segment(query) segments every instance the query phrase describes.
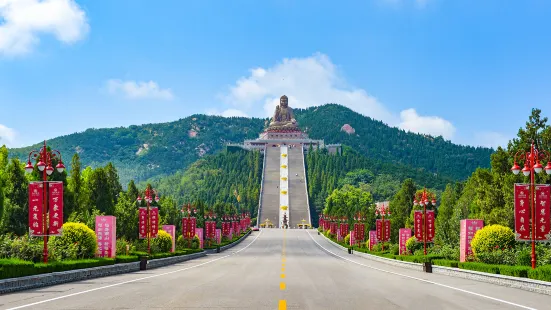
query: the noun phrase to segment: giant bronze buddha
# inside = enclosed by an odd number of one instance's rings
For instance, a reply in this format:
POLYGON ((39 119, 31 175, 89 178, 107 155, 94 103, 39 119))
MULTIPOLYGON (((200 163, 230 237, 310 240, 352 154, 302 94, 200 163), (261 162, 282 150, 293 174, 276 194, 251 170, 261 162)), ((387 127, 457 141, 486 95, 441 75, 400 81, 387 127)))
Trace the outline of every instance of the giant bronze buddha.
POLYGON ((288 106, 288 97, 284 95, 280 97, 280 104, 276 108, 272 119, 269 125, 268 130, 299 130, 292 108, 288 106))

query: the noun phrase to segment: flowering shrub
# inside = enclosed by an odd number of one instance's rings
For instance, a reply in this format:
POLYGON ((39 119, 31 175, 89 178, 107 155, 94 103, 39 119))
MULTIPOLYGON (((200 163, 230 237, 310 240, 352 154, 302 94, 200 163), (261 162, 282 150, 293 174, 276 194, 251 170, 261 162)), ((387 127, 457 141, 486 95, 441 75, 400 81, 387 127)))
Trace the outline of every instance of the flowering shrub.
POLYGON ((512 230, 507 227, 499 225, 489 225, 477 231, 471 242, 471 245, 474 256, 479 260, 482 256, 486 260, 485 254, 499 250, 503 251, 512 250, 515 245, 515 236, 512 230))
POLYGON ((49 241, 50 256, 55 260, 86 258, 92 258, 95 256, 97 249, 96 233, 83 223, 73 223, 69 222, 62 225, 63 230, 61 236, 55 236, 50 238, 49 241))
POLYGON ((170 251, 172 247, 172 238, 170 234, 163 230, 159 230, 158 233, 157 238, 153 239, 153 244, 157 249, 155 250, 159 251, 156 253, 163 253, 170 252, 170 251))
MULTIPOLYGON (((177 239, 176 244, 176 245, 177 250, 189 249, 189 248, 195 249, 199 248, 199 239, 196 235, 192 240, 190 248, 189 244, 189 242, 186 238, 185 240, 181 234, 177 239)), ((223 236, 222 241, 222 242, 230 240, 228 238, 224 237, 223 236)))
POLYGON ((347 245, 351 244, 350 243, 350 234, 347 234, 344 239, 344 243, 347 245))
POLYGON ((0 235, 0 258, 16 258, 28 261, 32 261, 37 262, 41 259, 43 252, 43 244, 41 238, 31 238, 27 235, 19 237, 8 234, 0 235))
POLYGON ((409 253, 414 253, 422 248, 422 244, 417 242, 415 237, 410 237, 406 242, 406 248, 409 253))

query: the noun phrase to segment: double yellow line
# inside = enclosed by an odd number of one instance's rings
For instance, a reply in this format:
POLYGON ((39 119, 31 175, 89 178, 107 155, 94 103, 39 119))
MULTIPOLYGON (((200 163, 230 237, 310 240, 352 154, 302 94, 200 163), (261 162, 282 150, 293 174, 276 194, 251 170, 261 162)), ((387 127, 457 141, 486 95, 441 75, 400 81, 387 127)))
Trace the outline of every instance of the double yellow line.
MULTIPOLYGON (((285 265, 286 261, 285 252, 286 234, 286 231, 284 228, 283 233, 283 239, 282 252, 281 273, 280 278, 283 279, 285 278, 285 265)), ((286 310, 287 307, 285 299, 281 299, 280 301, 279 299, 279 304, 278 309, 281 310, 286 310)), ((286 283, 282 280, 281 279, 280 286, 280 290, 283 290, 282 291, 286 289, 286 283)))

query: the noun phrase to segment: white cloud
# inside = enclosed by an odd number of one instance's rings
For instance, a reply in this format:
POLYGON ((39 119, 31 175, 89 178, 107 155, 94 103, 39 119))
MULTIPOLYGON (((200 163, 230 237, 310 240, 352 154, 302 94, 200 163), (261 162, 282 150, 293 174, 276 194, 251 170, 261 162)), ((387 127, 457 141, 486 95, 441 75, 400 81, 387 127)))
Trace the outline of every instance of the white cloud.
POLYGON ((7 146, 11 146, 15 141, 16 132, 13 129, 1 124, 0 125, 0 146, 5 144, 7 146))
POLYGON ((501 133, 488 131, 490 132, 482 132, 476 133, 474 139, 476 147, 477 146, 491 147, 495 149, 499 146, 506 148, 510 139, 509 137, 501 133))
POLYGON ((442 118, 435 116, 422 116, 418 115, 415 109, 409 109, 401 111, 400 115, 401 121, 398 128, 413 132, 429 134, 435 136, 441 136, 445 139, 450 140, 454 135, 456 130, 452 123, 442 118))
POLYGON ((234 109, 228 109, 222 112, 216 109, 208 109, 206 113, 208 115, 216 115, 224 117, 249 117, 247 114, 240 110, 234 109))
POLYGON ((86 14, 78 5, 74 0, 0 0, 0 54, 13 55, 25 54, 31 51, 33 47, 39 43, 39 34, 50 34, 56 37, 61 42, 70 44, 80 40, 85 37, 89 30, 86 14))
POLYGON ((455 132, 454 126, 448 121, 436 116, 421 116, 413 109, 406 110, 398 115, 387 110, 385 106, 365 90, 348 86, 345 80, 339 73, 336 67, 326 55, 316 54, 310 57, 285 59, 271 68, 256 68, 251 70, 249 76, 240 78, 229 90, 227 94, 222 97, 227 104, 233 106, 232 111, 260 117, 271 117, 281 95, 286 94, 289 98, 289 105, 294 108, 304 108, 329 103, 336 103, 346 106, 359 113, 382 121, 390 125, 413 131, 437 136, 441 135, 447 139, 451 139, 455 132))
POLYGON ((112 79, 107 82, 107 87, 108 91, 112 94, 123 94, 126 98, 131 99, 152 99, 171 100, 175 97, 170 89, 164 89, 160 88, 156 82, 152 81, 147 82, 125 81, 120 80, 116 79, 112 79))

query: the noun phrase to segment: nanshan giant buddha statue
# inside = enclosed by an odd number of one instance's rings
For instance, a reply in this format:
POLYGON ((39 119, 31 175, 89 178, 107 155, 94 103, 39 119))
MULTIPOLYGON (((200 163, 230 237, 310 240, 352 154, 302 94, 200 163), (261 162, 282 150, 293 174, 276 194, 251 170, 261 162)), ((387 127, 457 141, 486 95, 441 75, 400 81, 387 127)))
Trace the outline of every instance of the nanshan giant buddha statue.
POLYGON ((288 106, 288 100, 287 96, 283 95, 280 99, 280 104, 276 108, 272 119, 269 125, 268 130, 298 130, 298 128, 294 115, 292 108, 288 106))

